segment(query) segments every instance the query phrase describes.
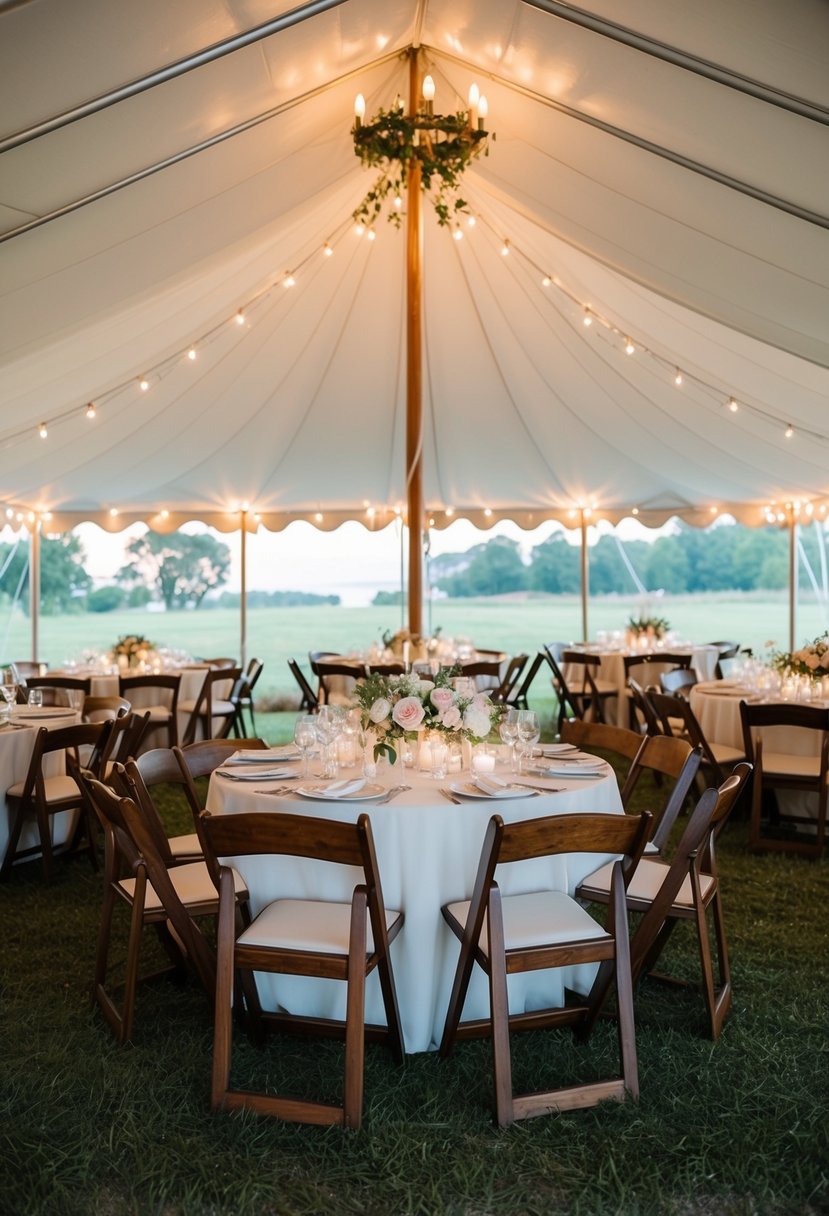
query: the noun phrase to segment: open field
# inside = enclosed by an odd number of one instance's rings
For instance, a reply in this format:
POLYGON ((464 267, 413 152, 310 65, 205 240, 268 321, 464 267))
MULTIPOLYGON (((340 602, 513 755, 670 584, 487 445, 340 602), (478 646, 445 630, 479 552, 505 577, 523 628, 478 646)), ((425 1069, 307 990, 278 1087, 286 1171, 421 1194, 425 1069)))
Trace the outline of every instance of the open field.
MULTIPOLYGON (((256 655, 266 663, 257 694, 293 693, 294 687, 286 659, 296 656, 306 667, 308 650, 325 649, 346 653, 380 640, 382 633, 400 628, 400 608, 319 606, 298 608, 255 608, 248 611, 248 656, 256 655)), ((235 655, 239 653, 239 615, 232 609, 161 614, 137 610, 41 618, 39 657, 56 667, 90 647, 107 650, 120 635, 138 631, 160 644, 185 648, 195 655, 235 655)), ((534 598, 494 597, 490 599, 444 600, 432 605, 431 627, 441 627, 445 636, 466 636, 481 646, 534 653, 543 642, 555 639, 572 640, 581 636, 580 604, 576 597, 546 597, 534 598)), ((661 598, 651 606, 677 630, 695 641, 731 638, 761 654, 769 639, 780 649, 788 648, 788 608, 786 596, 713 595, 661 598)), ((638 610, 634 599, 603 597, 590 601, 589 631, 623 629, 628 616, 638 610)), ((8 624, 0 651, 6 659, 29 656, 31 648, 29 620, 17 613, 8 624)), ((823 631, 818 608, 805 603, 798 614, 797 643, 823 631)))

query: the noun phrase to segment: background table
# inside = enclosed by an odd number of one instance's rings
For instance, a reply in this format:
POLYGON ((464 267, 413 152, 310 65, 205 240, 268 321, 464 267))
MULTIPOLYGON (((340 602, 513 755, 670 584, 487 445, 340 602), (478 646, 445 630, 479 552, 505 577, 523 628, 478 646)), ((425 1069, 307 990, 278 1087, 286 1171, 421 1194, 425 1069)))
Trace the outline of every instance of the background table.
MULTIPOLYGON (((570 649, 600 656, 600 667, 593 675, 604 683, 615 686, 618 691, 615 699, 611 699, 607 707, 607 721, 624 728, 629 726, 629 703, 626 693, 627 680, 624 661, 625 657, 633 657, 638 653, 653 654, 657 651, 638 652, 634 650, 607 650, 591 645, 583 646, 573 645, 570 649)), ((711 645, 687 646, 665 648, 667 653, 680 655, 691 654, 693 670, 699 680, 711 680, 719 655, 719 648, 711 645)), ((568 684, 573 680, 573 689, 579 688, 583 669, 573 664, 567 664, 564 669, 564 677, 568 684)), ((662 672, 669 670, 671 665, 662 665, 655 662, 648 665, 649 682, 656 682, 662 672)))
MULTIPOLYGON (((617 780, 609 765, 599 780, 550 780, 561 792, 529 798, 469 801, 457 806, 441 797, 438 786, 450 784, 398 766, 382 768, 377 781, 387 786, 407 781, 413 788, 383 807, 369 802, 313 801, 296 796, 276 797, 256 792, 261 786, 212 777, 206 806, 213 813, 250 811, 298 813, 353 822, 363 809, 370 815, 386 906, 405 911, 405 926, 391 947, 406 1051, 434 1050, 440 1039, 460 945, 441 917, 441 905, 471 895, 486 826, 495 812, 509 822, 543 815, 590 811, 622 813, 617 780)), ((326 863, 277 858, 241 858, 234 861, 250 890, 253 915, 274 898, 323 898, 349 902, 358 874, 326 863)), ((258 976, 263 1007, 312 1016, 343 1018, 345 986, 335 981, 283 976, 258 976)), ((497 879, 507 895, 550 888, 573 892, 580 881, 603 861, 599 857, 573 854, 501 867, 497 879)), ((564 986, 586 992, 596 970, 592 965, 534 972, 509 977, 510 1011, 521 1012, 561 1002, 564 986)), ((488 996, 485 975, 475 968, 463 1016, 474 1019, 488 1015, 488 996)), ((376 973, 371 975, 366 995, 366 1021, 385 1022, 376 973)))
MULTIPOLYGON (((201 691, 205 676, 210 669, 207 664, 194 664, 180 669, 169 669, 160 674, 181 676, 178 701, 182 703, 196 701, 201 691)), ((90 678, 90 696, 118 696, 120 675, 116 674, 91 673, 80 668, 71 671, 58 669, 50 670, 47 675, 67 675, 90 678)), ((130 700, 134 711, 138 712, 157 701, 157 697, 151 688, 138 688, 131 691, 130 700)), ((166 737, 159 729, 151 731, 145 738, 140 750, 145 751, 152 747, 166 745, 166 737)), ((177 726, 179 742, 183 737, 190 718, 189 713, 180 711, 177 715, 177 726)), ((233 681, 227 680, 227 688, 222 682, 213 689, 217 699, 229 697, 233 681)), ((152 672, 127 671, 124 675, 141 674, 152 675, 152 672)), ((219 726, 223 720, 217 718, 214 725, 219 726)))

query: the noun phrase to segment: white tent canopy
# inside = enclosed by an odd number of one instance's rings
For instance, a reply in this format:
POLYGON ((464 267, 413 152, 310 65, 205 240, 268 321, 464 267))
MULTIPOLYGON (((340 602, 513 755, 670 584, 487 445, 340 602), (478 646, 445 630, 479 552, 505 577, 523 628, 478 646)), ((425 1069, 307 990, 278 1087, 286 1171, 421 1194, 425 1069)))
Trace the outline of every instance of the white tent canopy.
POLYGON ((490 153, 467 172, 463 191, 478 222, 458 241, 425 210, 424 495, 428 516, 438 527, 463 514, 481 525, 507 515, 522 524, 629 515, 657 524, 676 513, 701 524, 721 510, 760 524, 773 502, 829 503, 829 75, 829 12, 822 0, 700 0, 695 5, 590 0, 578 7, 549 0, 322 0, 291 10, 274 0, 24 1, 0 6, 0 502, 13 513, 46 512, 57 529, 88 518, 114 529, 140 518, 161 529, 198 517, 220 528, 237 528, 241 504, 271 529, 302 517, 329 528, 350 517, 380 527, 405 506, 405 235, 382 223, 374 243, 355 235, 350 215, 374 180, 354 156, 350 132, 355 92, 365 93, 369 117, 407 89, 406 47, 420 45, 444 114, 462 108, 473 78, 489 99, 490 153))

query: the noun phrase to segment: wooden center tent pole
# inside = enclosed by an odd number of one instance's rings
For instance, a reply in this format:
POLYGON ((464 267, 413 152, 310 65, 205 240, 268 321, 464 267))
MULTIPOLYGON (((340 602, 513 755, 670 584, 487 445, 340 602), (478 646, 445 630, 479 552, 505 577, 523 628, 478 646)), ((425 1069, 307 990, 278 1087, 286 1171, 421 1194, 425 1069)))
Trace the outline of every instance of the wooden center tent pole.
MULTIPOLYGON (((406 431, 407 521, 409 537, 408 572, 408 627, 412 634, 422 635, 423 567, 422 531, 424 515, 422 476, 423 409, 422 402, 422 274, 423 246, 420 161, 415 158, 409 166, 407 186, 407 258, 406 270, 407 328, 407 420, 406 431)), ((413 48, 409 53, 409 111, 412 118, 417 114, 421 88, 418 50, 413 48)))

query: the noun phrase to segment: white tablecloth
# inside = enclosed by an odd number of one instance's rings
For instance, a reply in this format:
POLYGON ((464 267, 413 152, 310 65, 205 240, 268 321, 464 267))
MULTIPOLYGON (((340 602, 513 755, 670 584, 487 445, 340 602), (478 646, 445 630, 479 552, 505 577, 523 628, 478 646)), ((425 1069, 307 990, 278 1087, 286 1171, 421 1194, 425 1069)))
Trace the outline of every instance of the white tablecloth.
MULTIPOLYGON (((591 670, 594 677, 617 688, 619 694, 607 703, 605 717, 612 724, 624 727, 629 727, 628 701, 625 692, 627 680, 624 662, 624 657, 634 655, 635 651, 605 651, 592 646, 580 647, 575 646, 571 649, 582 649, 591 654, 599 655, 601 662, 598 672, 591 670)), ((682 647, 670 648, 669 653, 682 655, 690 653, 692 658, 692 667, 699 680, 710 680, 713 676, 720 650, 716 646, 700 645, 689 649, 682 647)), ((572 683, 573 691, 579 688, 583 670, 575 664, 567 664, 564 670, 564 677, 568 684, 572 683)), ((670 669, 670 665, 664 666, 657 663, 648 664, 648 683, 656 683, 661 673, 670 669)))
MULTIPOLYGON (((369 803, 312 801, 293 796, 276 798, 256 792, 259 786, 212 777, 206 806, 213 813, 246 811, 291 812, 354 822, 362 809, 370 814, 386 906, 405 911, 405 926, 391 947, 406 1048, 409 1053, 433 1049, 439 1044, 460 945, 443 920, 440 910, 444 903, 470 896, 487 823, 494 812, 508 821, 553 814, 593 811, 620 813, 622 808, 615 775, 609 767, 601 780, 551 780, 562 792, 520 799, 471 801, 455 806, 438 793, 440 783, 411 769, 402 770, 382 768, 378 780, 387 786, 407 781, 413 788, 383 807, 369 803)), ((274 898, 318 897, 349 901, 357 872, 323 863, 279 858, 244 858, 234 861, 250 889, 253 915, 274 898)), ((262 1006, 299 1014, 343 1018, 345 985, 332 981, 283 976, 260 975, 262 1006)), ((571 892, 602 860, 583 853, 501 867, 497 875, 502 891, 509 894, 552 888, 571 892)), ((595 972, 594 966, 533 972, 509 977, 510 1007, 513 1013, 561 1002, 564 985, 586 992, 595 972)), ((476 967, 465 1007, 465 1019, 487 1016, 488 1004, 486 979, 476 967)), ((385 1022, 377 977, 374 973, 367 988, 366 1020, 385 1022)))
MULTIPOLYGON (((81 718, 77 712, 68 711, 60 718, 45 715, 34 724, 21 729, 4 726, 0 729, 0 863, 5 856, 9 838, 10 824, 5 790, 24 780, 27 775, 37 728, 41 725, 51 730, 77 724, 81 718)), ((62 812, 51 817, 53 845, 64 844, 74 829, 77 812, 62 812)), ((46 776, 57 776, 66 772, 62 753, 53 753, 44 758, 44 772, 46 776)), ((38 842, 37 826, 33 821, 24 825, 18 847, 25 850, 38 842)), ((23 721, 18 715, 31 713, 28 708, 21 706, 13 712, 12 720, 23 721)))
MULTIPOLYGON (((743 749, 743 738, 739 702, 753 695, 747 690, 723 681, 714 681, 693 686, 690 693, 690 704, 708 741, 743 749)), ((762 731, 764 749, 769 751, 793 755, 815 756, 820 754, 820 732, 796 727, 765 727, 762 731)))

